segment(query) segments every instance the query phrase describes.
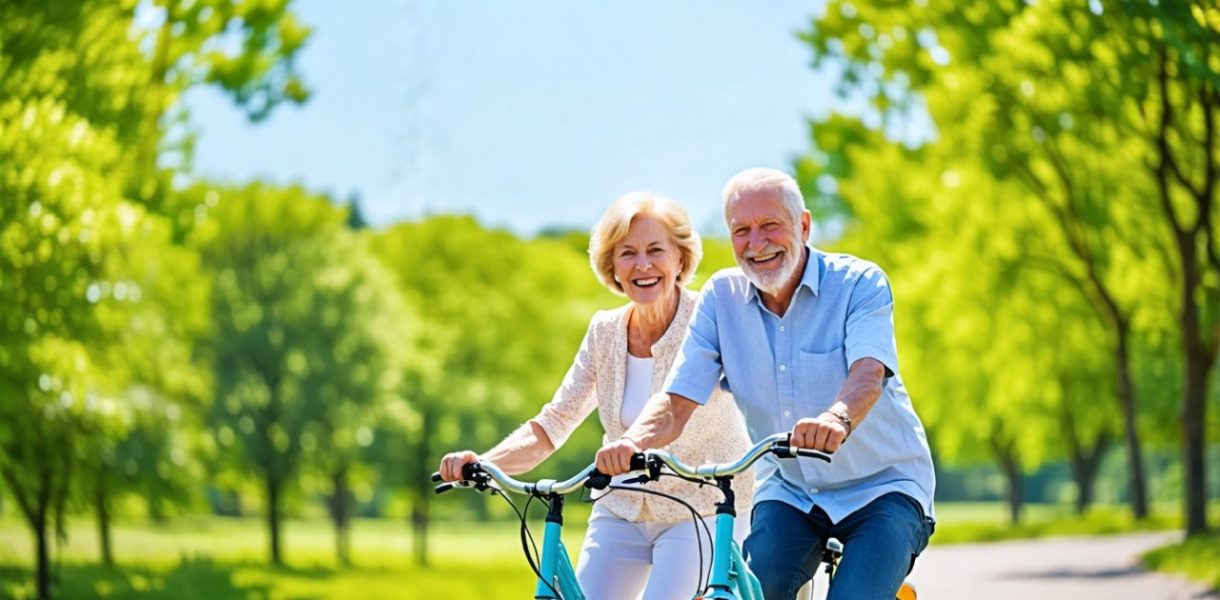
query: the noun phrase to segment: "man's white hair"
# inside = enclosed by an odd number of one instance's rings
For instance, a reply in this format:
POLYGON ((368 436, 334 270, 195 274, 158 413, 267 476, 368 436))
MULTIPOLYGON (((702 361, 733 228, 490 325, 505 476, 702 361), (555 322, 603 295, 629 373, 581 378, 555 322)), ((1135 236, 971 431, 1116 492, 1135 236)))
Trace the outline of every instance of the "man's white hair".
POLYGON ((727 222, 729 204, 742 193, 772 190, 777 190, 781 192, 784 205, 790 214, 794 228, 799 230, 802 215, 806 209, 803 196, 796 181, 785 172, 771 168, 756 167, 744 170, 736 174, 725 184, 722 194, 725 216, 727 222))

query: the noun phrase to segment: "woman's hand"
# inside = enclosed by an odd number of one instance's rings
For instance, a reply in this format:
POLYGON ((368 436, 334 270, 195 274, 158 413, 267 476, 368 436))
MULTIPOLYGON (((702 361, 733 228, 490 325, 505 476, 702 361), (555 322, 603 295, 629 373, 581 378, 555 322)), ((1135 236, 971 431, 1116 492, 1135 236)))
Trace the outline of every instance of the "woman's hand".
POLYGON ((612 476, 622 474, 630 471, 630 458, 641 451, 637 444, 629 438, 623 437, 606 445, 596 454, 596 467, 601 473, 612 476))
POLYGON ((447 482, 452 482, 462 480, 462 467, 467 464, 473 463, 479 461, 479 456, 475 452, 466 450, 446 454, 442 459, 440 465, 439 472, 443 480, 447 482))

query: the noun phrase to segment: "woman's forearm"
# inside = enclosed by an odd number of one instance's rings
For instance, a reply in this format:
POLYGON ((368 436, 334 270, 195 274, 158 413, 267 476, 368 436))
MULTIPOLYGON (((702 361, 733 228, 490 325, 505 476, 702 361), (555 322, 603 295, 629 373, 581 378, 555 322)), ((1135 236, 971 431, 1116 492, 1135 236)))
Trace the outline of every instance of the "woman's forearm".
POLYGON ((531 470, 555 452, 555 447, 544 429, 532 419, 521 426, 497 445, 480 456, 481 460, 491 462, 510 475, 520 474, 531 470))

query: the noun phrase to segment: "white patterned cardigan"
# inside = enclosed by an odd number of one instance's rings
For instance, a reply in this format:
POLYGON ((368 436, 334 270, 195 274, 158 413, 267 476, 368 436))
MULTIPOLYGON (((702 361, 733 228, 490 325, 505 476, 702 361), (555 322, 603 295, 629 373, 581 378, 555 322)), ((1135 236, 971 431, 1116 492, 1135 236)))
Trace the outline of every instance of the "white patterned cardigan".
MULTIPOLYGON (((543 428, 556 448, 560 447, 593 409, 597 408, 607 441, 618 439, 625 431, 620 418, 626 377, 628 305, 595 314, 573 363, 553 398, 533 420, 543 428)), ((743 418, 730 394, 718 388, 707 403, 694 411, 681 437, 665 448, 689 465, 733 461, 750 445, 743 418)), ((674 501, 641 493, 617 491, 597 503, 624 520, 674 523, 690 519, 690 511, 674 501)), ((651 390, 653 394, 660 391, 680 349, 698 297, 696 293, 682 289, 676 316, 667 331, 652 347, 654 362, 651 390)), ((663 477, 660 481, 648 483, 645 488, 683 498, 703 516, 715 514, 714 504, 723 497, 714 486, 701 486, 672 477, 663 477)), ((733 486, 739 518, 749 519, 753 495, 753 471, 747 471, 734 478, 733 486)))

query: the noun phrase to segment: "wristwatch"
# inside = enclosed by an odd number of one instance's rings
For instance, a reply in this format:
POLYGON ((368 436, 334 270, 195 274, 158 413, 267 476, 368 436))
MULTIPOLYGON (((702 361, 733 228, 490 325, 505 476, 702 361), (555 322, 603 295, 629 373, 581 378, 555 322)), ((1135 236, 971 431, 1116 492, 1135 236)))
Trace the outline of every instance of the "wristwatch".
POLYGON ((829 409, 824 412, 833 416, 839 420, 846 428, 847 432, 846 436, 850 436, 853 429, 853 423, 846 410, 837 410, 829 409))

